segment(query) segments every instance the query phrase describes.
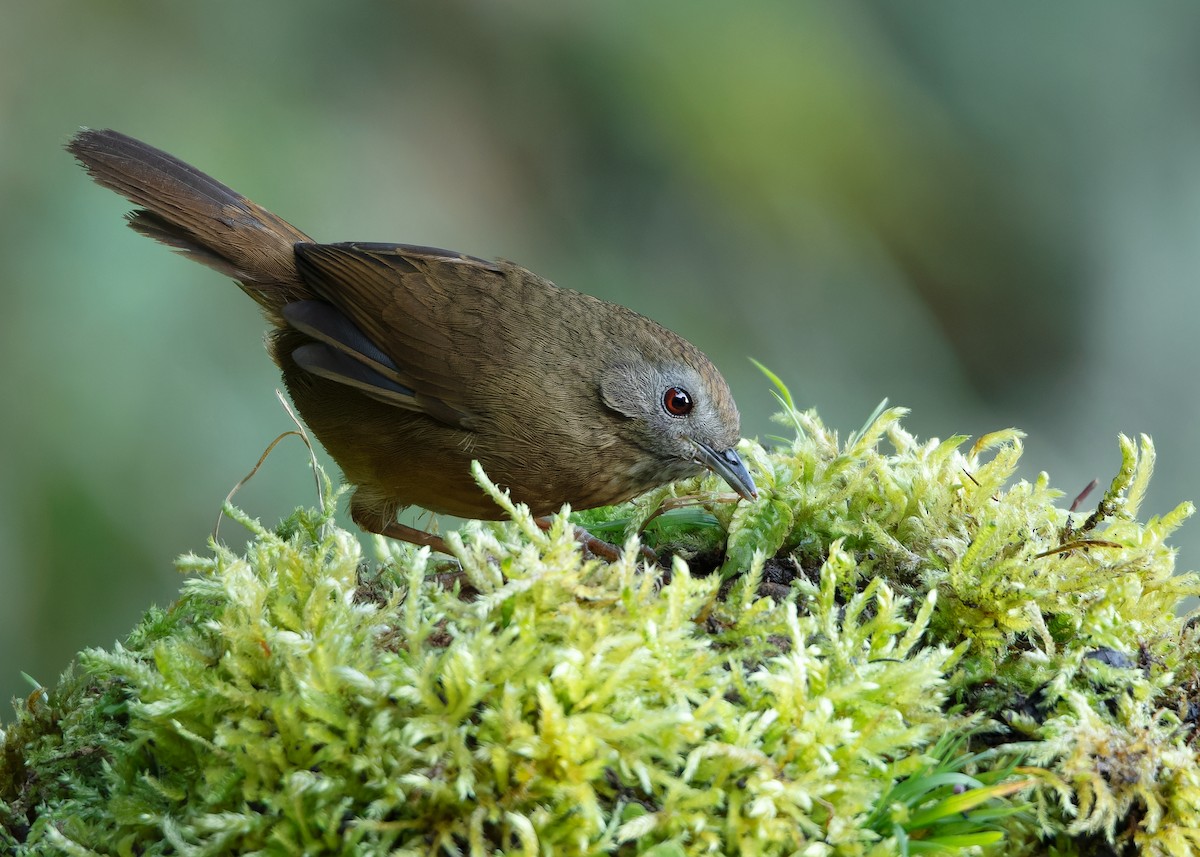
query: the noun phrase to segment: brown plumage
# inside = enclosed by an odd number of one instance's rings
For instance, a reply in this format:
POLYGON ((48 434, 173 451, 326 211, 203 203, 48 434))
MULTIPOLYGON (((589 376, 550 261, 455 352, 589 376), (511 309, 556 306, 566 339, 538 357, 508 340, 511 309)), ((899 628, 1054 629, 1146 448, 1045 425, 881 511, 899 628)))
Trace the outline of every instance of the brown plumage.
POLYGON ((397 244, 317 243, 294 227, 196 169, 158 149, 114 131, 83 130, 67 146, 95 180, 141 207, 129 215, 131 227, 232 278, 259 304, 271 326, 268 348, 301 415, 356 488, 350 505, 353 519, 366 530, 428 545, 439 541, 395 522, 396 511, 410 505, 469 518, 495 519, 503 513, 473 482, 469 462, 477 459, 492 479, 539 516, 556 511, 566 502, 579 509, 614 503, 709 467, 747 499, 755 496, 753 481, 733 449, 739 438, 739 415, 723 377, 701 352, 679 336, 626 308, 561 288, 510 262, 491 262, 446 250, 397 244))

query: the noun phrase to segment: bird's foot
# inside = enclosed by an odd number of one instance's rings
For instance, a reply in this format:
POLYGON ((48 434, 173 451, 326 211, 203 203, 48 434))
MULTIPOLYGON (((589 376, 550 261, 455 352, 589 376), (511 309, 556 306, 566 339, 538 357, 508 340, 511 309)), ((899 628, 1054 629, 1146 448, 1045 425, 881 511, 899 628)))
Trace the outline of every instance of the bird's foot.
MULTIPOLYGON (((574 533, 576 540, 580 542, 586 550, 594 556, 609 562, 616 562, 622 557, 622 549, 613 544, 605 541, 594 536, 583 527, 575 526, 574 533)), ((657 555, 643 544, 638 550, 644 559, 654 565, 658 565, 659 561, 657 555)), ((543 530, 549 530, 553 523, 550 518, 543 517, 535 519, 535 523, 543 530)))

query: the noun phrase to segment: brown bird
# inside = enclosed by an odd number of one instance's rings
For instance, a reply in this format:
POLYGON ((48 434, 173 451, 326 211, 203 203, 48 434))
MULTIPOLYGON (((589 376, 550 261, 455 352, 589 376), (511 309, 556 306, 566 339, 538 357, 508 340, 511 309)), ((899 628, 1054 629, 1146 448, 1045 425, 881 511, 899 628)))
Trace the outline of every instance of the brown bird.
POLYGON ((497 519, 504 513, 474 482, 469 462, 477 459, 491 479, 540 517, 568 503, 576 510, 611 504, 708 468, 747 500, 757 497, 753 480, 736 452, 740 418, 727 384, 706 356, 683 338, 627 308, 559 287, 518 265, 422 246, 358 242, 322 244, 192 166, 156 148, 115 131, 84 129, 66 147, 96 180, 140 207, 128 215, 130 227, 232 278, 258 303, 271 326, 266 345, 299 412, 356 489, 349 506, 353 520, 364 530, 445 550, 441 538, 397 523, 396 512, 410 505, 466 518, 497 519))

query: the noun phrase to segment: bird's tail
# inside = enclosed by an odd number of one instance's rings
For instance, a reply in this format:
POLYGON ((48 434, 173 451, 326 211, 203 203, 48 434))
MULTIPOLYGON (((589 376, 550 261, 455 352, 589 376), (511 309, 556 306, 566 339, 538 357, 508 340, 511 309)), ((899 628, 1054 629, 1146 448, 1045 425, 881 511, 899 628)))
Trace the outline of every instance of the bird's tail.
POLYGON ((127 215, 131 228, 239 281, 245 291, 273 315, 288 300, 306 296, 296 269, 294 244, 312 240, 278 217, 190 165, 154 147, 116 131, 84 129, 66 146, 96 182, 120 194, 140 208, 127 215))

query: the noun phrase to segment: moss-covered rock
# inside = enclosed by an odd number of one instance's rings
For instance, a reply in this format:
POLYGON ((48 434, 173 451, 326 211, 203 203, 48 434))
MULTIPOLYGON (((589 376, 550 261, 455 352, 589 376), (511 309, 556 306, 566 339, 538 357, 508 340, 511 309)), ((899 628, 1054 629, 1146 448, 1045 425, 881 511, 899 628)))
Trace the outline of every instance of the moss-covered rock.
POLYGON ((920 444, 899 427, 900 410, 884 411, 845 443, 785 398, 784 417, 796 435, 772 449, 743 445, 762 493, 756 504, 722 502, 713 479, 686 482, 619 507, 574 516, 595 531, 625 539, 624 559, 610 564, 585 556, 565 516, 546 532, 491 488, 513 522, 469 525, 448 536, 457 563, 436 565, 426 551, 376 540, 381 561, 364 562, 358 541, 319 513, 299 513, 274 533, 238 516, 256 535, 243 556, 221 549, 179 563, 190 575, 176 604, 150 612, 121 647, 84 652, 55 688, 20 700, 0 739, 0 846, 19 854, 702 854, 1091 853, 1102 840, 1117 852, 1184 855, 1200 849, 1200 768, 1192 742, 1200 704, 1197 630, 1175 614, 1182 598, 1200 591, 1195 575, 1175 575, 1166 536, 1192 511, 1189 504, 1142 524, 1136 517, 1153 466, 1152 446, 1121 441, 1122 467, 1092 514, 1062 509, 1046 478, 1012 482, 1021 447, 1017 432, 997 432, 963 453, 964 438, 920 444), (640 564, 638 531, 664 557, 666 569, 640 564))

